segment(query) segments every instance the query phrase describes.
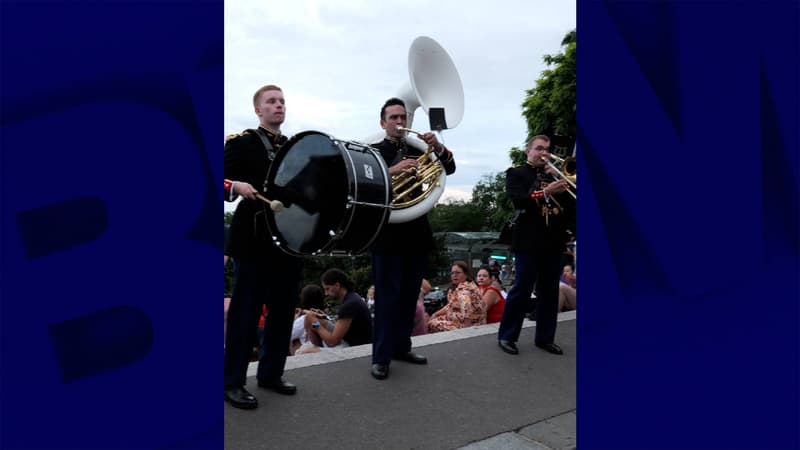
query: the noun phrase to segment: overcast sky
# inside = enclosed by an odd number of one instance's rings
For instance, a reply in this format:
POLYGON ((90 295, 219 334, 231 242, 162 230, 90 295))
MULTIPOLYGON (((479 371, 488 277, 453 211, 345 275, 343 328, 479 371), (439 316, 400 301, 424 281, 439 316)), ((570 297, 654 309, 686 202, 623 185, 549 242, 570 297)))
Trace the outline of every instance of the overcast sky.
MULTIPOLYGON (((542 55, 559 53, 564 35, 576 27, 576 2, 565 0, 500 0, 480 3, 444 0, 407 0, 400 2, 365 0, 225 0, 225 133, 230 134, 257 126, 258 121, 253 111, 252 94, 264 84, 278 84, 284 91, 288 117, 281 130, 288 135, 308 130, 321 131, 339 139, 361 141, 382 131, 379 125, 380 108, 386 99, 395 95, 408 78, 408 50, 417 36, 428 36, 438 42, 451 57, 463 84, 465 109, 463 119, 457 127, 443 132, 444 143, 455 153, 457 171, 447 178, 447 186, 442 199, 469 199, 473 187, 483 175, 505 170, 511 164, 507 154, 510 147, 522 145, 528 130, 520 111, 526 89, 533 88, 543 69, 542 55)), ((412 128, 421 132, 429 129, 427 116, 421 107, 416 112, 412 128)))

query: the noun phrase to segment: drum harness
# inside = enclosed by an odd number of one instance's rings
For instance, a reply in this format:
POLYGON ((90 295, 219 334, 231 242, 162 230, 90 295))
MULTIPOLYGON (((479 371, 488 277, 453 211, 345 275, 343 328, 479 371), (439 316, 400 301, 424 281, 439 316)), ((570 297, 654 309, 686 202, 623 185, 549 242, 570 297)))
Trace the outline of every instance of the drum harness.
MULTIPOLYGON (((269 162, 267 168, 267 172, 269 172, 270 167, 276 155, 276 152, 265 131, 259 127, 260 128, 245 130, 247 131, 255 133, 260 139, 266 149, 269 162)), ((265 223, 266 223, 266 217, 267 207, 262 204, 262 210, 257 212, 254 216, 254 227, 257 227, 258 215, 263 214, 265 223)), ((267 189, 267 181, 265 179, 263 187, 265 193, 267 189)), ((274 241, 274 237, 271 239, 264 238, 269 241, 274 241)))

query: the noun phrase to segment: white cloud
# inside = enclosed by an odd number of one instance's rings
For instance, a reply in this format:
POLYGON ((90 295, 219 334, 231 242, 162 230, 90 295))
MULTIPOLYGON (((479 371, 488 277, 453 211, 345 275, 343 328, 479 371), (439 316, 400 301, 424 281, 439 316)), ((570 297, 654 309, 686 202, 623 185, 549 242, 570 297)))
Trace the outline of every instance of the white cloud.
MULTIPOLYGON (((455 64, 464 87, 465 114, 458 128, 444 131, 444 141, 456 154, 457 172, 448 177, 448 186, 442 198, 470 199, 472 187, 483 175, 505 170, 510 164, 508 149, 522 144, 527 131, 520 107, 527 89, 532 88, 544 67, 542 55, 558 53, 563 35, 576 27, 575 2, 559 0, 507 0, 488 5, 463 6, 464 2, 451 0, 410 0, 400 3, 377 2, 365 0, 303 0, 289 1, 225 0, 225 133, 229 134, 258 125, 252 106, 252 95, 261 85, 273 83, 283 88, 287 103, 287 120, 282 129, 287 135, 313 129, 325 132, 339 139, 360 141, 379 132, 378 114, 383 101, 392 96, 408 78, 407 57, 410 44, 418 35, 430 36, 445 48, 455 64)), ((427 131, 427 115, 419 109, 412 128, 427 131)))

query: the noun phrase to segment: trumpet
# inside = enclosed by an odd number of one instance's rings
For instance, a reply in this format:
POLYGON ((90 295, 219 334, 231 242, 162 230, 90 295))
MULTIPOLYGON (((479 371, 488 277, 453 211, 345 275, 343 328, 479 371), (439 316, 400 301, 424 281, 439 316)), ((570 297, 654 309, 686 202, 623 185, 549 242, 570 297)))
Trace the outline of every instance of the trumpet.
POLYGON ((560 178, 564 180, 570 185, 572 189, 568 188, 566 190, 573 198, 577 199, 576 190, 577 192, 576 167, 576 159, 573 157, 562 158, 555 155, 549 154, 547 158, 542 158, 546 164, 553 169, 560 178), (555 164, 560 164, 560 168, 555 164))

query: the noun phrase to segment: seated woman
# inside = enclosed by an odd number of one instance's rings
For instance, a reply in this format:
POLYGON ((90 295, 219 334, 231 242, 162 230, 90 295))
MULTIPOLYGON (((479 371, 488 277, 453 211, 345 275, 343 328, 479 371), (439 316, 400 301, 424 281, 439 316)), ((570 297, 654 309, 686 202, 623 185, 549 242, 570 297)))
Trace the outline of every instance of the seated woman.
POLYGON ((505 298, 500 290, 494 285, 492 277, 488 268, 481 267, 478 272, 476 278, 479 290, 482 295, 482 299, 487 312, 487 318, 486 323, 496 323, 501 321, 505 302, 505 298))
POLYGON ((346 347, 372 343, 372 322, 366 302, 354 291, 354 284, 344 272, 338 269, 330 269, 322 275, 322 285, 327 296, 334 298, 341 302, 336 321, 332 322, 321 311, 315 310, 308 312, 305 317, 305 328, 310 342, 319 347, 346 347))
POLYGON ((472 281, 471 272, 468 265, 463 261, 455 261, 451 269, 451 286, 448 292, 448 304, 437 311, 431 316, 428 322, 428 332, 433 333, 486 324, 486 310, 480 293, 476 284, 472 281))
POLYGON ((324 301, 325 295, 323 290, 320 286, 313 284, 304 286, 300 293, 300 300, 295 312, 295 320, 292 327, 290 355, 319 352, 319 348, 312 344, 308 344, 308 338, 305 329, 305 315, 312 310, 323 310, 325 306, 324 301))
POLYGON ((562 274, 559 285, 559 312, 575 310, 576 308, 576 278, 571 265, 565 265, 562 274))
POLYGON ((489 271, 489 276, 492 282, 492 285, 498 289, 501 293, 504 298, 507 297, 507 293, 501 281, 500 282, 500 277, 498 273, 493 271, 489 271))

